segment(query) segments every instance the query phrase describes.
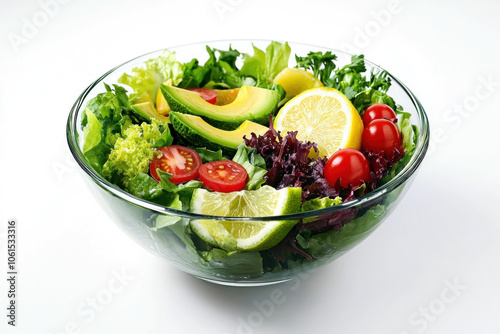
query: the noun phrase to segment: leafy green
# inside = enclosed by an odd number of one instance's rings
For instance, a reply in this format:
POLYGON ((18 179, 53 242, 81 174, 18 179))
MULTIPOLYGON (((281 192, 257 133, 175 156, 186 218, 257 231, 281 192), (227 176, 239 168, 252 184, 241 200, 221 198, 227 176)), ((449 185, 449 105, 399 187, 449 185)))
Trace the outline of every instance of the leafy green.
POLYGON ((267 47, 265 52, 254 46, 253 45, 254 55, 252 56, 245 55, 246 58, 240 71, 240 75, 253 77, 257 82, 256 86, 264 88, 273 89, 274 84, 273 81, 277 74, 287 67, 291 51, 291 49, 287 42, 283 43, 272 41, 267 47))
POLYGON ((133 195, 144 199, 149 200, 159 197, 163 194, 163 189, 158 182, 148 175, 139 171, 130 181, 129 186, 129 192, 133 195))
POLYGON ((402 139, 402 143, 403 149, 407 152, 413 152, 415 146, 414 139, 418 137, 418 128, 412 126, 410 120, 411 114, 406 112, 398 112, 398 121, 397 125, 403 138, 402 139))
POLYGON ((273 41, 266 47, 265 68, 264 72, 268 79, 274 79, 282 70, 288 66, 288 63, 291 52, 291 49, 287 42, 283 43, 273 41))
MULTIPOLYGON (((308 200, 303 203, 301 207, 301 211, 303 212, 321 209, 326 208, 342 203, 342 198, 338 196, 334 198, 324 197, 319 198, 319 197, 308 200)), ((315 217, 310 217, 308 218, 304 218, 302 222, 305 224, 307 223, 316 221, 319 218, 315 217)))
POLYGON ((101 135, 102 125, 94 114, 87 107, 85 110, 85 114, 87 118, 87 125, 84 129, 84 136, 83 153, 87 152, 94 147, 98 145, 101 141, 101 135))
POLYGON ((194 190, 200 188, 202 185, 202 181, 192 180, 186 183, 176 185, 169 180, 173 177, 169 173, 165 172, 160 169, 157 169, 157 173, 160 179, 160 187, 167 192, 173 193, 178 195, 178 198, 181 204, 178 209, 187 211, 190 207, 190 203, 194 190))
MULTIPOLYGON (((201 181, 192 180, 184 184, 176 185, 170 181, 171 175, 158 169, 157 171, 160 178, 160 182, 158 182, 148 175, 141 172, 136 174, 130 181, 128 187, 129 192, 133 195, 174 209, 188 211, 193 191, 202 185, 201 181)), ((172 223, 178 221, 169 216, 167 216, 159 219, 162 220, 161 227, 168 226, 167 222, 172 223)), ((159 222, 155 225, 158 229, 159 222)))
POLYGON ((136 101, 139 97, 144 98, 144 93, 150 101, 156 101, 156 96, 158 92, 160 85, 168 79, 172 80, 173 85, 177 85, 182 80, 183 74, 183 67, 181 63, 176 60, 175 53, 168 50, 165 50, 161 55, 156 58, 150 59, 145 62, 143 67, 134 67, 131 74, 124 73, 118 80, 119 83, 125 84, 134 89, 134 94, 130 96, 131 101, 136 101))
POLYGON ((274 77, 283 69, 287 66, 291 50, 287 43, 271 42, 267 47, 265 52, 254 46, 254 55, 250 56, 246 54, 242 54, 229 46, 228 50, 213 49, 208 46, 206 48, 209 58, 202 66, 198 59, 194 58, 190 61, 182 65, 183 78, 177 87, 186 88, 195 88, 199 87, 215 89, 227 89, 240 87, 244 85, 255 86, 279 91, 283 98, 286 94, 280 85, 275 85, 273 81, 274 77), (240 58, 244 59, 243 65, 240 71, 237 66, 237 63, 240 58))
POLYGON ((133 116, 130 116, 128 100, 126 97, 126 90, 122 87, 115 85, 113 90, 109 85, 104 84, 106 92, 99 94, 88 102, 82 118, 82 124, 84 135, 83 153, 90 165, 100 174, 103 166, 107 159, 116 141, 120 136, 122 129, 132 123, 133 116))
POLYGON ((253 56, 246 54, 244 55, 245 59, 242 67, 240 71, 241 75, 249 76, 258 79, 262 74, 265 69, 266 57, 266 53, 260 49, 253 45, 253 49, 254 53, 253 56))
POLYGON ((139 173, 130 180, 128 188, 130 193, 135 196, 164 206, 180 210, 182 210, 182 203, 179 198, 179 194, 164 191, 160 184, 150 176, 144 173, 139 173))
POLYGON ((297 237, 297 241, 301 248, 313 257, 318 258, 328 254, 339 252, 343 252, 353 247, 363 239, 367 233, 371 233, 372 229, 383 219, 387 212, 385 206, 379 205, 373 207, 361 216, 354 219, 346 224, 339 231, 333 230, 312 235, 310 231, 302 231, 297 237))
POLYGON ((198 59, 194 58, 188 63, 183 64, 182 68, 183 72, 183 78, 178 86, 182 88, 191 88, 202 87, 216 89, 224 89, 240 87, 247 82, 241 75, 236 65, 237 60, 241 53, 229 47, 227 51, 215 49, 205 46, 210 58, 202 65, 200 65, 198 59))
POLYGON ((396 110, 398 117, 398 121, 397 125, 399 129, 402 136, 402 144, 403 148, 406 153, 400 160, 393 165, 389 173, 380 180, 380 184, 384 184, 393 179, 409 162, 414 153, 416 146, 419 133, 418 127, 410 123, 411 114, 406 112, 402 112, 402 107, 398 106, 396 110))
POLYGON ((87 125, 84 129, 84 140, 83 153, 90 165, 100 174, 102 167, 106 161, 110 151, 111 150, 110 145, 107 144, 105 138, 102 138, 105 136, 102 125, 94 114, 87 109, 86 110, 88 121, 87 125))
POLYGON ((209 72, 209 69, 199 65, 199 59, 193 58, 190 62, 183 64, 183 79, 178 86, 182 88, 193 88, 200 87, 204 81, 205 77, 209 72))
POLYGON ((159 140, 164 140, 163 133, 169 128, 156 119, 152 119, 151 124, 144 122, 141 125, 131 124, 123 130, 122 136, 117 139, 102 170, 102 175, 112 182, 127 189, 131 179, 135 177, 138 173, 147 173, 150 161, 154 158, 155 150, 155 145, 159 140))
POLYGON ((163 132, 162 132, 160 137, 159 140, 157 140, 153 147, 156 148, 172 145, 174 139, 170 132, 170 130, 168 126, 167 125, 163 125, 163 132))
POLYGON ((244 275, 250 277, 258 277, 262 275, 264 271, 263 272, 262 258, 259 252, 227 252, 221 249, 214 248, 209 251, 205 251, 199 252, 200 256, 206 261, 208 266, 217 274, 228 275, 244 275))
POLYGON ((194 147, 193 149, 199 154, 201 158, 203 163, 205 163, 214 161, 221 160, 223 159, 223 155, 222 150, 214 151, 207 149, 204 147, 194 147))
POLYGON ((255 148, 247 149, 244 144, 238 145, 238 149, 233 159, 233 161, 238 163, 244 167, 247 172, 248 176, 246 184, 244 189, 249 190, 255 190, 260 188, 265 182, 264 176, 267 174, 266 164, 265 161, 255 148))
POLYGON ((325 52, 311 52, 305 57, 300 57, 296 55, 297 66, 306 70, 312 71, 314 76, 319 79, 327 87, 335 88, 348 97, 361 115, 368 106, 377 103, 384 103, 390 106, 395 110, 396 105, 393 99, 386 93, 390 86, 391 82, 386 71, 381 71, 376 73, 372 70, 368 76, 363 74, 366 70, 364 55, 355 55, 351 57, 351 63, 335 70, 336 66, 334 62, 337 57, 329 51, 325 52))
MULTIPOLYGON (((160 229, 164 227, 168 227, 173 225, 182 220, 182 217, 174 215, 166 215, 160 214, 156 217, 155 222, 155 227, 156 229, 160 229)), ((181 210, 182 205, 178 198, 178 196, 175 196, 174 199, 169 207, 179 210, 181 210)))
MULTIPOLYGON (((97 118, 103 125, 116 124, 122 117, 122 111, 128 107, 129 107, 128 100, 123 104, 123 93, 126 97, 126 91, 122 86, 114 85, 114 90, 108 85, 104 83, 106 91, 105 93, 100 93, 89 101, 86 106, 97 118), (118 94, 120 98, 117 97, 118 94)), ((82 126, 86 126, 87 122, 87 115, 84 113, 82 120, 82 126)))
POLYGON ((316 198, 308 200, 303 203, 301 207, 301 211, 303 212, 321 209, 326 208, 342 203, 342 198, 337 196, 337 197, 333 199, 328 197, 316 198))
POLYGON ((352 103, 357 109, 360 113, 364 111, 368 107, 373 104, 380 103, 386 104, 390 106, 394 111, 396 108, 396 104, 394 100, 390 96, 385 93, 372 88, 368 88, 358 93, 355 93, 354 98, 351 98, 352 103))
POLYGON ((338 57, 330 51, 324 53, 320 52, 309 52, 306 57, 300 57, 296 55, 295 58, 297 63, 296 67, 303 68, 303 69, 312 71, 314 76, 319 79, 323 82, 329 79, 336 66, 334 62, 338 57))

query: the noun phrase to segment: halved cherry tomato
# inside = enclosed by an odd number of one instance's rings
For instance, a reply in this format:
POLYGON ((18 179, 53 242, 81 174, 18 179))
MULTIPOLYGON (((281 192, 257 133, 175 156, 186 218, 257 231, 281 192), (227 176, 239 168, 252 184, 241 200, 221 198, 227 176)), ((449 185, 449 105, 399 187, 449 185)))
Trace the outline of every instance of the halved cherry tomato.
POLYGON ((395 149, 402 150, 401 145, 401 135, 397 127, 392 121, 385 119, 376 119, 371 122, 364 130, 362 134, 362 146, 365 150, 374 152, 375 153, 384 153, 390 160, 394 155, 395 149))
POLYGON ((204 100, 212 104, 215 104, 217 99, 217 92, 211 89, 205 88, 188 88, 188 90, 198 93, 204 100))
POLYGON ((324 175, 325 178, 330 185, 334 186, 340 177, 340 185, 345 188, 350 184, 355 187, 359 186, 364 182, 371 181, 369 163, 365 156, 358 150, 347 148, 339 150, 332 155, 325 166, 324 175))
POLYGON ((177 145, 172 145, 164 147, 158 148, 157 151, 161 152, 161 155, 155 155, 150 165, 150 173, 153 178, 159 182, 160 180, 156 170, 158 168, 172 175, 171 182, 177 184, 192 180, 198 177, 198 169, 202 164, 202 160, 197 152, 189 148, 177 145))
POLYGON ((199 176, 204 186, 214 191, 223 192, 229 192, 238 191, 243 189, 247 178, 247 172, 243 166, 235 162, 228 160, 220 160, 203 164, 199 169, 199 176))
POLYGON ((376 119, 386 119, 390 120, 394 122, 396 121, 396 115, 393 109, 389 106, 385 104, 379 103, 378 104, 374 104, 368 107, 365 111, 362 117, 363 123, 365 127, 372 121, 376 119))

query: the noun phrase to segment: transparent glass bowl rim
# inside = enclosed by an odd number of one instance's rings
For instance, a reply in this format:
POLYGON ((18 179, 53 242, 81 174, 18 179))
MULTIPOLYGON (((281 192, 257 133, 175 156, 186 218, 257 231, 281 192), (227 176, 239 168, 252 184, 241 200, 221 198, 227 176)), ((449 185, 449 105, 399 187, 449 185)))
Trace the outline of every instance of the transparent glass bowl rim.
MULTIPOLYGON (((413 155, 408 163, 398 174, 395 178, 371 192, 358 198, 327 208, 286 215, 253 217, 235 217, 215 216, 199 214, 169 208, 134 196, 111 183, 94 171, 86 161, 77 139, 78 117, 80 111, 84 109, 83 102, 91 91, 100 83, 111 74, 125 66, 141 58, 158 53, 165 49, 160 49, 133 58, 115 67, 104 74, 91 84, 82 92, 73 105, 68 117, 66 133, 68 143, 71 153, 83 171, 87 174, 103 189, 129 203, 158 213, 194 219, 207 219, 233 221, 260 222, 283 220, 291 220, 308 218, 366 205, 367 203, 375 201, 404 183, 417 169, 425 156, 429 142, 430 129, 427 116, 423 107, 415 95, 398 79, 386 70, 392 81, 397 83, 409 97, 415 108, 421 124, 418 141, 413 155)), ((214 40, 178 45, 167 48, 174 51, 179 48, 202 45, 210 45, 216 43, 229 43, 242 42, 271 42, 270 40, 256 39, 235 39, 231 40, 214 40)), ((328 50, 338 54, 352 55, 344 51, 310 44, 289 42, 290 45, 298 45, 311 48, 311 50, 318 49, 328 50)), ((385 69, 365 59, 366 64, 380 71, 385 69)))

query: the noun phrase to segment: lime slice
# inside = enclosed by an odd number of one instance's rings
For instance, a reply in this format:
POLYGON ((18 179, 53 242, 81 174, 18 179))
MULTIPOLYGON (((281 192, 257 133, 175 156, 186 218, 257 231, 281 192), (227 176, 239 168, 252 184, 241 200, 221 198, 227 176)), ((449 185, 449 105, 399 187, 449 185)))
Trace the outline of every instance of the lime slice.
MULTIPOLYGON (((204 189, 197 189, 193 194, 191 205, 191 211, 199 214, 232 217, 253 217, 274 216, 295 213, 300 210, 302 188, 285 188, 277 190, 269 186, 264 186, 257 190, 244 190, 237 192, 226 193, 210 192, 204 189)), ((261 222, 255 221, 246 222, 202 219, 204 220, 191 220, 191 226, 194 232, 204 241, 228 251, 240 250, 249 251, 258 251, 270 248, 280 242, 297 222, 297 220, 286 220, 261 222)))

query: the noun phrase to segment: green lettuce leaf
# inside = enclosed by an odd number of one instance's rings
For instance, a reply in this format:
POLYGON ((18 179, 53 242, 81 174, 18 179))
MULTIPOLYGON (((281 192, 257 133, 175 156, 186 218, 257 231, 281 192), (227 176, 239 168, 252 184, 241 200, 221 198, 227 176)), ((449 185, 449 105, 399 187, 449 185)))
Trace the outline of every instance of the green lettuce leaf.
POLYGON ((98 119, 92 111, 88 108, 85 109, 85 114, 87 118, 87 126, 83 129, 84 135, 83 153, 85 153, 94 147, 98 145, 101 141, 101 135, 102 125, 98 119))
POLYGON ((309 52, 306 57, 295 56, 296 62, 297 63, 296 67, 312 71, 313 75, 321 81, 324 82, 330 78, 336 66, 334 62, 338 57, 330 51, 324 52, 309 52))
POLYGON ((369 75, 365 75, 366 69, 364 55, 355 55, 351 57, 351 63, 346 65, 339 69, 335 70, 336 66, 334 62, 337 58, 329 51, 324 53, 320 52, 311 52, 305 57, 295 56, 297 61, 297 66, 312 72, 314 76, 321 80, 326 87, 334 88, 340 91, 348 97, 361 115, 368 106, 377 103, 385 103, 396 111, 396 105, 394 101, 390 96, 386 94, 391 84, 391 81, 386 71, 374 72, 373 68, 369 75))
POLYGON ((265 69, 266 75, 268 79, 273 80, 282 70, 288 66, 289 56, 290 58, 291 49, 287 42, 283 43, 284 44, 274 41, 266 48, 265 69))
POLYGON ((214 161, 221 160, 223 159, 223 155, 222 150, 214 151, 207 149, 204 147, 193 147, 194 150, 199 154, 201 158, 203 163, 211 162, 214 161))
POLYGON ((253 45, 253 50, 254 52, 253 56, 248 56, 250 55, 245 54, 245 60, 241 69, 240 72, 241 75, 248 76, 255 78, 259 78, 265 69, 266 56, 265 52, 258 48, 253 45))
POLYGON ((208 266, 217 274, 226 275, 245 275, 251 277, 258 277, 262 275, 264 271, 263 270, 262 257, 259 252, 227 252, 221 249, 213 248, 212 250, 199 252, 200 256, 206 261, 208 266))
POLYGON ((246 83, 245 78, 240 75, 240 72, 236 65, 236 62, 241 53, 230 46, 228 51, 216 49, 205 46, 210 58, 202 65, 200 65, 198 59, 192 59, 190 62, 183 64, 183 78, 177 87, 186 88, 194 88, 201 87, 215 89, 224 89, 240 87, 246 83))
POLYGON ((175 53, 165 49, 161 55, 156 58, 147 60, 142 67, 136 67, 131 70, 132 74, 124 73, 118 80, 119 83, 127 85, 134 89, 134 94, 130 96, 131 101, 136 101, 138 97, 143 96, 146 94, 150 101, 156 101, 156 96, 161 84, 169 79, 171 79, 174 86, 180 83, 183 77, 183 67, 181 63, 176 60, 175 53))
POLYGON ((98 119, 94 115, 93 113, 89 112, 89 121, 87 125, 84 129, 84 142, 83 153, 85 157, 88 162, 96 172, 101 173, 103 164, 104 165, 111 150, 111 146, 107 144, 105 139, 103 137, 104 135, 102 130, 102 126, 98 119))
POLYGON ((318 258, 328 254, 344 252, 358 244, 364 238, 367 233, 371 233, 374 228, 380 223, 385 216, 387 212, 384 205, 378 205, 373 207, 361 216, 356 218, 345 225, 338 231, 334 230, 312 235, 310 231, 302 231, 297 237, 297 241, 301 248, 313 257, 318 258))
POLYGON ((130 124, 124 128, 122 136, 117 139, 102 169, 102 175, 115 184, 128 190, 129 182, 139 173, 145 173, 148 171, 150 162, 154 157, 155 151, 155 146, 158 141, 164 140, 163 133, 168 130, 168 127, 156 119, 152 119, 151 124, 144 122, 140 125, 134 124, 130 124))
POLYGON ((178 209, 186 211, 189 210, 191 200, 194 190, 199 188, 202 186, 202 182, 197 180, 192 180, 186 183, 176 185, 170 181, 172 176, 168 173, 161 170, 162 169, 157 169, 157 173, 160 179, 160 184, 161 188, 167 192, 174 193, 178 195, 178 199, 181 205, 178 209))
POLYGON ((402 144, 403 148, 406 153, 403 158, 393 165, 389 173, 380 180, 380 184, 384 184, 388 182, 394 178, 409 162, 414 153, 416 146, 419 134, 419 130, 417 126, 411 124, 410 121, 411 114, 403 111, 402 107, 398 105, 397 109, 395 109, 398 116, 398 121, 397 125, 399 129, 402 136, 402 144))
POLYGON ((84 138, 83 152, 85 157, 91 166, 100 174, 103 166, 107 160, 112 148, 117 140, 121 135, 122 129, 133 122, 129 114, 128 101, 126 97, 126 90, 118 85, 114 85, 114 89, 105 84, 106 92, 99 94, 88 102, 84 113, 83 114, 81 124, 83 128, 84 138))
POLYGON ((418 136, 418 128, 414 126, 410 123, 411 114, 409 113, 398 110, 398 121, 397 125, 399 129, 402 136, 402 141, 403 149, 407 152, 413 153, 416 144, 414 141, 418 136))
POLYGON ((301 207, 301 211, 303 212, 321 209, 326 208, 342 203, 342 198, 337 196, 336 198, 332 199, 328 197, 316 198, 308 200, 303 203, 301 207))
POLYGON ((287 67, 291 51, 291 49, 287 42, 281 43, 273 41, 267 47, 265 52, 254 46, 253 45, 254 53, 253 57, 246 55, 243 65, 240 71, 240 74, 246 76, 250 76, 257 80, 257 86, 264 88, 272 89, 273 81, 277 74, 287 67))
POLYGON ((238 163, 244 167, 247 172, 248 176, 246 184, 244 189, 249 190, 255 190, 260 188, 265 182, 264 176, 268 173, 267 172, 265 161, 257 152, 255 148, 247 149, 244 144, 238 145, 238 149, 233 159, 233 161, 238 163))
POLYGON ((140 172, 135 175, 130 181, 129 188, 129 192, 133 195, 147 200, 151 200, 160 196, 163 194, 163 189, 158 182, 151 177, 145 173, 140 172))

